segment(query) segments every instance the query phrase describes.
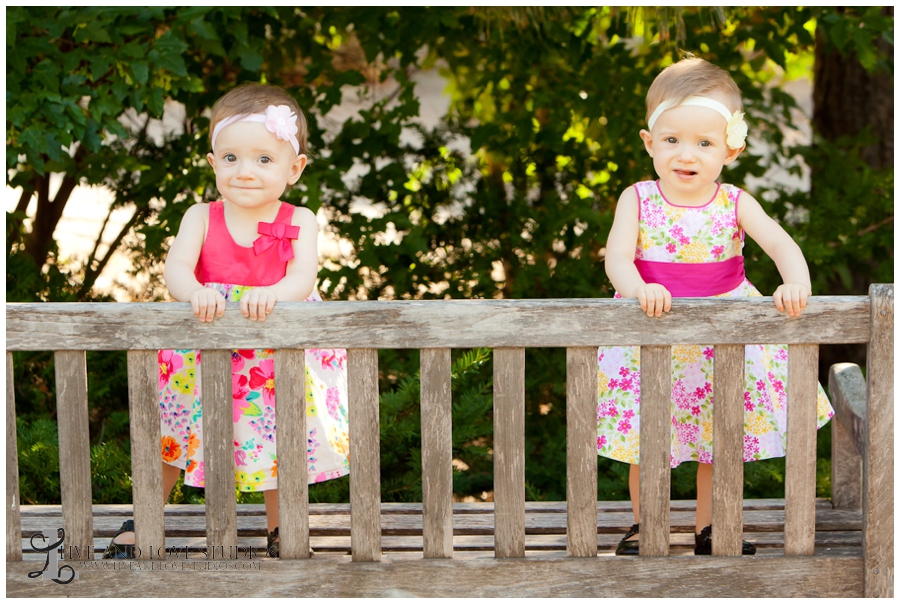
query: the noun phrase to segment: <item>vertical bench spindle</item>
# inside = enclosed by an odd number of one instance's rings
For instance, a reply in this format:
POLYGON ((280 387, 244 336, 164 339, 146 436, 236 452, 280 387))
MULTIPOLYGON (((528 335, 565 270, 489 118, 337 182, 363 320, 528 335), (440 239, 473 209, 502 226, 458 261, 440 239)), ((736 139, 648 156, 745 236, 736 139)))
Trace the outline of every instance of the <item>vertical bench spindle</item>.
POLYGON ((423 507, 423 554, 425 558, 453 558, 452 479, 452 407, 451 384, 451 359, 450 348, 436 349, 421 349, 420 354, 421 420, 423 507))
POLYGON ((713 452, 712 521, 715 537, 712 541, 713 555, 722 556, 741 556, 743 520, 743 477, 744 369, 745 347, 741 345, 716 345, 714 349, 713 432, 713 452))
POLYGON ((6 465, 6 557, 7 562, 22 560, 20 503, 18 464, 15 400, 13 353, 7 351, 6 358, 6 465))
POLYGON ((567 352, 566 428, 567 442, 567 554, 571 557, 593 557, 597 555, 597 375, 597 347, 569 347, 567 352))
POLYGON ((279 556, 284 559, 309 558, 308 439, 308 430, 306 426, 305 351, 301 349, 274 350, 274 367, 276 402, 277 451, 279 508, 279 556))
POLYGON ((524 448, 524 384, 525 348, 495 348, 493 352, 494 456, 494 505, 495 527, 495 558, 512 558, 525 557, 525 471, 524 448))
POLYGON ((785 556, 813 555, 815 547, 816 435, 816 414, 818 345, 789 345, 788 350, 788 378, 787 436, 785 482, 785 556))
POLYGON ((642 346, 640 350, 641 384, 640 423, 640 556, 669 556, 670 510, 671 430, 671 346, 642 346))
POLYGON ((231 361, 231 350, 206 349, 200 352, 201 391, 203 410, 202 419, 206 505, 207 545, 210 549, 210 559, 214 556, 220 559, 229 555, 230 548, 237 547, 233 411, 231 361))
POLYGON ((866 597, 894 597, 894 399, 893 379, 894 365, 893 345, 894 331, 894 284, 875 284, 870 287, 870 336, 867 354, 867 381, 868 391, 863 482, 863 526, 864 592, 866 597))
POLYGON ((61 500, 63 520, 66 536, 66 556, 78 559, 93 559, 93 533, 87 386, 86 360, 85 351, 56 351, 54 355, 59 439, 61 500))
POLYGON ((135 541, 142 559, 148 559, 165 545, 163 485, 161 471, 161 438, 158 391, 158 354, 156 350, 129 350, 127 354, 128 388, 132 473, 133 511, 135 522, 135 541))
POLYGON ((353 561, 381 561, 380 446, 378 368, 377 349, 348 349, 347 354, 349 407, 348 414, 350 441, 350 466, 351 547, 353 561))

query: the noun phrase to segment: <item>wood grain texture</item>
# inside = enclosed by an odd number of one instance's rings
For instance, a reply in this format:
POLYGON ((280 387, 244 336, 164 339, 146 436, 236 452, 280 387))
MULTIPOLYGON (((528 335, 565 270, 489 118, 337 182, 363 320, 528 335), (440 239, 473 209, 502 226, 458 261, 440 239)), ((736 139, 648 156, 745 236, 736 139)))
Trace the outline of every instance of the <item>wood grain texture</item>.
POLYGON ((14 369, 13 356, 11 352, 7 352, 6 357, 6 504, 5 508, 6 516, 6 560, 9 562, 23 559, 19 539, 21 531, 19 482, 14 379, 14 369))
POLYGON ((597 512, 597 349, 592 347, 573 347, 567 349, 566 427, 567 449, 567 554, 572 557, 593 557, 597 555, 597 512))
POLYGON ((188 572, 184 571, 166 573, 166 581, 160 581, 160 572, 128 572, 128 581, 110 581, 111 571, 82 571, 80 578, 67 586, 27 579, 35 563, 18 562, 7 565, 7 597, 104 597, 123 596, 168 597, 175 592, 181 597, 242 597, 250 584, 258 597, 295 597, 299 594, 314 594, 319 598, 396 598, 457 596, 495 598, 520 597, 560 598, 661 597, 765 598, 780 597, 858 597, 862 594, 861 563, 858 557, 838 556, 794 557, 760 556, 737 558, 707 557, 687 557, 623 559, 611 556, 597 559, 566 558, 562 559, 507 560, 484 557, 466 560, 398 560, 388 564, 342 564, 320 558, 307 561, 263 561, 258 569, 243 571, 188 572))
POLYGON ((635 300, 597 299, 375 301, 346 301, 312 305, 301 302, 280 303, 264 323, 246 321, 238 311, 237 303, 228 303, 226 315, 212 323, 198 323, 186 303, 35 303, 6 305, 8 350, 118 350, 204 347, 211 348, 405 348, 548 347, 615 345, 728 344, 859 343, 868 341, 869 298, 861 296, 811 297, 802 317, 786 320, 775 308, 770 297, 735 299, 684 298, 666 315, 651 320, 643 314, 635 300))
POLYGON ((893 378, 895 369, 893 349, 894 331, 894 284, 883 284, 870 286, 871 306, 871 334, 867 354, 867 382, 868 386, 866 444, 863 460, 863 531, 865 596, 870 597, 894 597, 894 395, 893 378))
POLYGON ((451 352, 449 348, 437 349, 424 349, 420 351, 421 402, 423 517, 423 553, 425 558, 449 558, 453 557, 452 462, 452 407, 451 384, 451 352))
POLYGON ((350 446, 350 494, 352 561, 381 561, 380 490, 380 445, 379 412, 378 362, 377 349, 348 349, 347 354, 349 407, 348 414, 350 446))
POLYGON ((135 542, 139 549, 141 558, 150 558, 152 552, 165 545, 163 484, 161 470, 161 435, 159 410, 158 365, 157 351, 127 351, 129 413, 130 425, 133 499, 134 503, 135 542))
POLYGON ((862 509, 862 456, 864 452, 865 444, 866 384, 859 366, 851 363, 833 364, 829 371, 829 393, 831 403, 835 411, 835 415, 831 422, 832 438, 831 477, 832 501, 835 508, 842 509, 862 509))
POLYGON ((524 394, 525 348, 495 348, 493 352, 494 460, 495 546, 495 556, 499 558, 511 558, 524 557, 525 525, 524 394))
POLYGON ((715 537, 712 541, 713 556, 741 556, 743 521, 742 517, 743 501, 744 370, 745 347, 738 345, 716 345, 714 351, 714 361, 713 452, 712 521, 715 537))
POLYGON ((640 557, 667 556, 669 552, 669 515, 671 440, 671 346, 642 346, 640 352, 641 382, 640 430, 640 557))
POLYGON ((278 477, 280 557, 286 559, 309 558, 308 444, 308 430, 306 426, 305 369, 305 351, 300 349, 283 349, 274 351, 274 369, 276 400, 276 446, 278 465, 278 477))
POLYGON ((66 548, 74 552, 73 557, 80 559, 89 557, 92 543, 92 503, 88 412, 86 355, 84 351, 56 351, 54 355, 60 464, 60 485, 66 548))
POLYGON ((829 390, 830 400, 835 412, 835 419, 844 427, 853 443, 859 456, 863 455, 865 450, 865 432, 867 408, 866 402, 868 394, 866 380, 859 366, 851 363, 840 363, 832 366, 829 371, 829 390))
POLYGON ((232 380, 231 369, 232 363, 230 350, 205 349, 200 351, 199 369, 201 386, 203 445, 204 458, 207 535, 208 542, 211 546, 229 548, 237 545, 233 417, 232 380))
POLYGON ((788 370, 787 435, 785 481, 785 556, 813 555, 814 550, 815 528, 816 431, 816 412, 818 347, 814 345, 790 345, 788 351, 788 370))

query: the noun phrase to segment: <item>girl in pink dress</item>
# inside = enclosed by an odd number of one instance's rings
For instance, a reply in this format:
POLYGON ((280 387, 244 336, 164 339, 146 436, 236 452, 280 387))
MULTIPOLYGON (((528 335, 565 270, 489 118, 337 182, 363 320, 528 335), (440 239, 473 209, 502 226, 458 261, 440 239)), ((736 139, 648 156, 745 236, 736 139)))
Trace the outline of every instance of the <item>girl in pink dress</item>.
MULTIPOLYGON (((784 282, 773 294, 775 307, 789 316, 800 316, 812 291, 808 269, 800 248, 747 191, 717 181, 724 166, 734 161, 745 147, 747 128, 743 118, 740 92, 727 72, 701 59, 687 58, 665 69, 653 82, 647 96, 648 129, 639 132, 659 179, 635 184, 622 192, 607 245, 606 272, 617 291, 616 297, 636 298, 649 318, 670 311, 673 297, 741 297, 762 295, 745 277, 741 252, 745 233, 750 235, 775 262, 784 282)), ((672 350, 672 404, 671 467, 686 461, 698 462, 696 540, 695 554, 711 554, 712 460, 712 388, 714 353, 713 346, 674 346, 672 350)), ((616 550, 617 555, 636 555, 639 549, 639 491, 640 347, 601 347, 598 352, 598 454, 631 464, 629 482, 635 522, 616 550)), ((745 347, 744 458, 745 462, 785 455, 787 347, 755 345, 745 347)), ((819 386, 817 409, 819 428, 834 415, 823 389, 819 386)), ((756 549, 745 541, 742 553, 751 555, 756 549)))
MULTIPOLYGON (((164 275, 170 295, 178 301, 190 301, 193 312, 202 323, 223 316, 226 301, 239 301, 241 314, 251 321, 264 321, 278 301, 322 301, 315 290, 318 265, 316 216, 306 207, 295 207, 279 200, 285 189, 298 181, 307 163, 305 117, 294 99, 284 89, 251 83, 232 90, 214 105, 211 118, 211 151, 207 157, 214 170, 221 201, 194 205, 187 210, 167 256, 164 275)), ((269 554, 278 556, 278 501, 273 350, 232 350, 232 375, 235 477, 239 491, 263 491, 269 535, 269 554)), ((182 471, 188 486, 204 487, 204 472, 199 350, 163 350, 159 352, 159 395, 164 493, 166 500, 182 471)), ((348 452, 346 350, 306 350, 306 394, 310 484, 346 475, 349 470, 348 452)), ((133 541, 133 525, 128 520, 107 551, 107 557, 132 557, 128 547, 133 541)))

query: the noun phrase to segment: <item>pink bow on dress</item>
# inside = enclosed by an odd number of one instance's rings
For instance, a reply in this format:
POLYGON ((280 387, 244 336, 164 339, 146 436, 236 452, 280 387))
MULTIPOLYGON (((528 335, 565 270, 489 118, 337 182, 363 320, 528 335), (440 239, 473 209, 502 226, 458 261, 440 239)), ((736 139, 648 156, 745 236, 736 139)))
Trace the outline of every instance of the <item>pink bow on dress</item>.
POLYGON ((274 245, 278 245, 278 253, 280 261, 286 262, 294 258, 294 254, 291 241, 298 238, 300 229, 297 225, 288 225, 278 222, 270 223, 258 222, 258 233, 261 235, 253 242, 254 254, 259 255, 270 248, 274 245))

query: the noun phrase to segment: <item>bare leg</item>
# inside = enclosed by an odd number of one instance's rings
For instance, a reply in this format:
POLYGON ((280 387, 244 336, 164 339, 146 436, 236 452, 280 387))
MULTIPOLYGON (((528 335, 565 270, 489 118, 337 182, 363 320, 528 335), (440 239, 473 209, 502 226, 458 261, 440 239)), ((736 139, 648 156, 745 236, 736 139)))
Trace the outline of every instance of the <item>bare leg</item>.
POLYGON ((278 489, 268 490, 263 492, 266 512, 267 530, 270 533, 279 526, 279 516, 278 489))
POLYGON ((703 528, 711 525, 712 515, 712 464, 699 463, 698 467, 696 480, 697 492, 696 519, 696 533, 699 534, 703 528))
MULTIPOLYGON (((175 466, 162 462, 163 491, 163 503, 166 503, 181 473, 181 469, 175 466)), ((133 532, 124 532, 114 539, 115 543, 125 545, 134 544, 135 537, 133 532)))
MULTIPOLYGON (((629 470, 629 489, 635 522, 636 525, 640 520, 639 510, 640 512, 639 498, 640 488, 639 490, 640 478, 640 466, 632 463, 629 470)), ((637 540, 639 533, 628 539, 629 540, 637 540)))

